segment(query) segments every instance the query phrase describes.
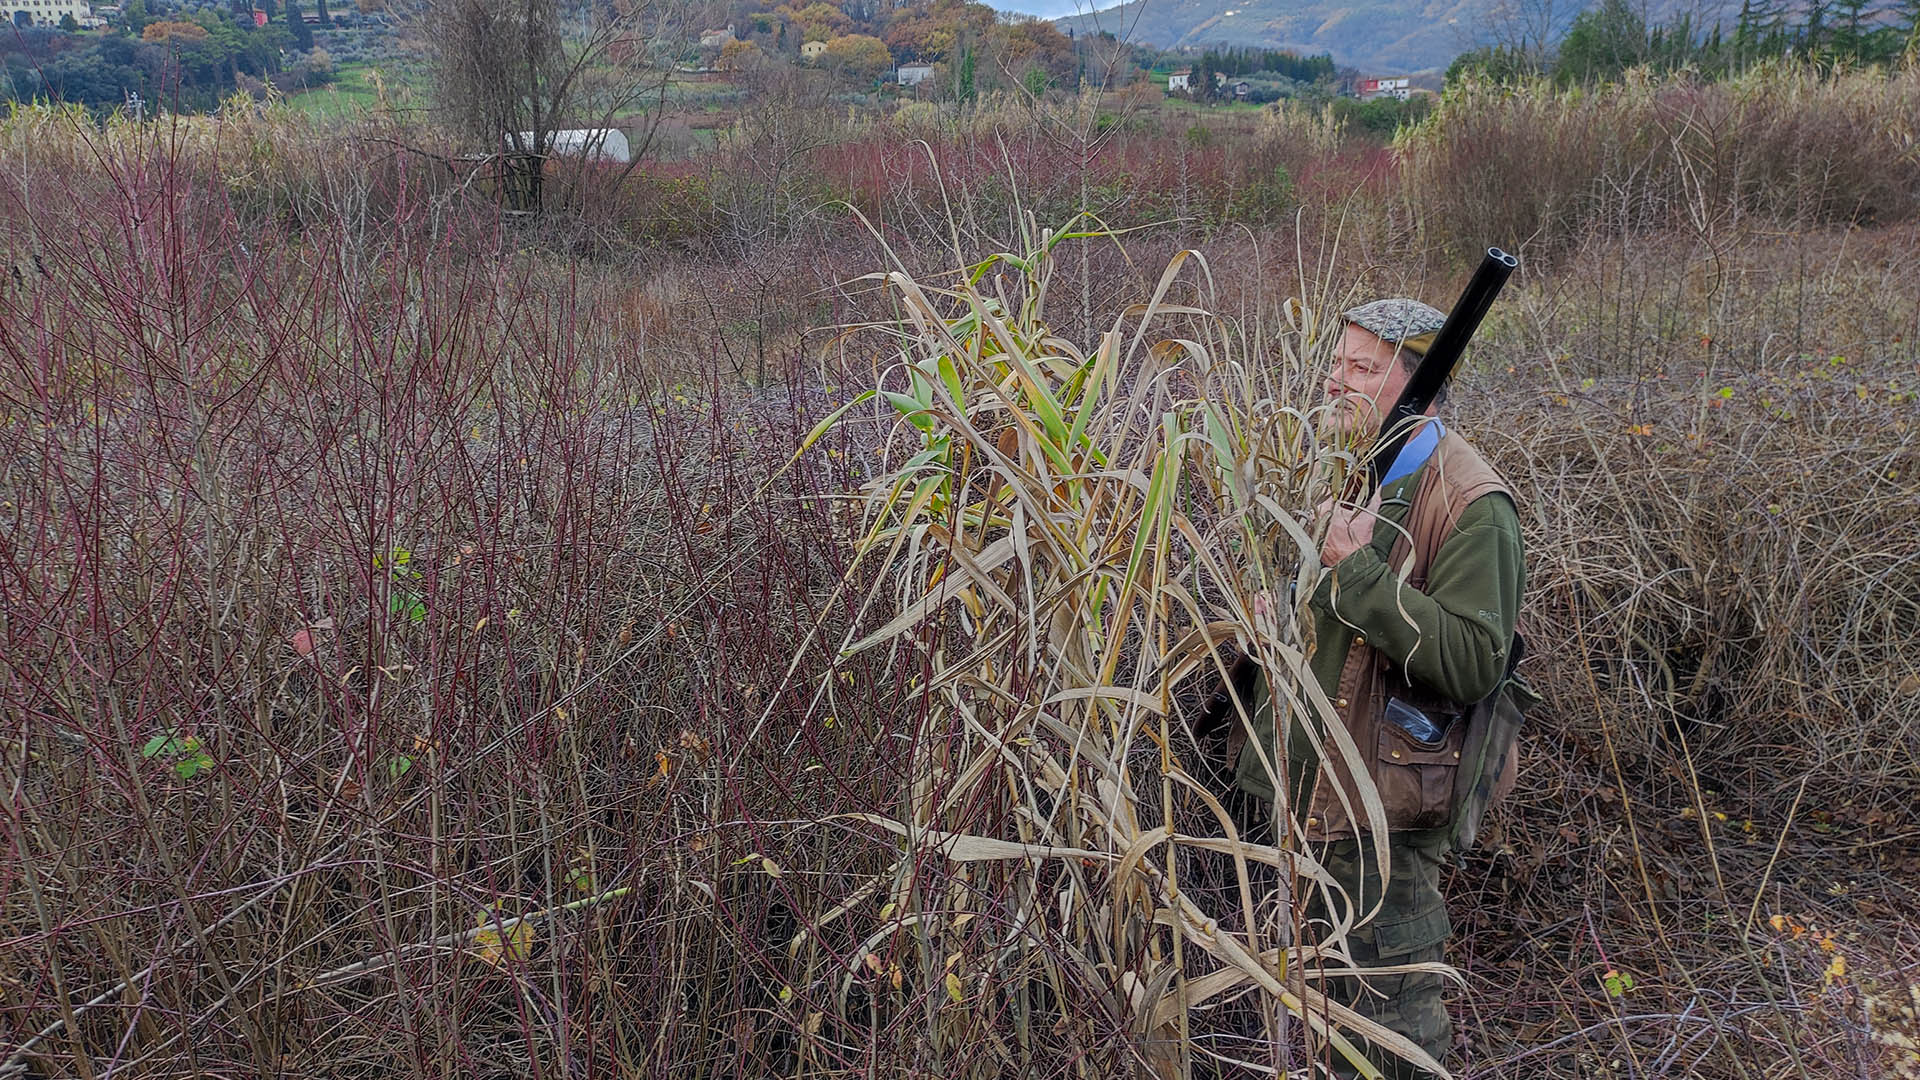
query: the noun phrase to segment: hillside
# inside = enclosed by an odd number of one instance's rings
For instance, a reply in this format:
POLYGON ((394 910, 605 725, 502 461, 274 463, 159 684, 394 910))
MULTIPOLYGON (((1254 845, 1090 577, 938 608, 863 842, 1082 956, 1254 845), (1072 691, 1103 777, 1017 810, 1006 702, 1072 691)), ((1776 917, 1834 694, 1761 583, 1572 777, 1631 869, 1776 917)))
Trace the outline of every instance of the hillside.
POLYGON ((1080 33, 1104 30, 1130 41, 1168 47, 1226 44, 1294 49, 1307 54, 1330 51, 1337 63, 1371 73, 1403 73, 1444 66, 1472 42, 1472 15, 1482 7, 1474 0, 1415 0, 1405 3, 1358 0, 1137 0, 1093 13, 1060 19, 1056 25, 1080 33))

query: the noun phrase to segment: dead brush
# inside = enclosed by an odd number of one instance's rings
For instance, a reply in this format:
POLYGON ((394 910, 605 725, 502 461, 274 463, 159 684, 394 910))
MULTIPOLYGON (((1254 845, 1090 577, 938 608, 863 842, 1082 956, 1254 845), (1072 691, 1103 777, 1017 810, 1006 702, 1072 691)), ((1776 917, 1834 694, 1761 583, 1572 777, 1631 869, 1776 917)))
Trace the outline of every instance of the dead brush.
MULTIPOLYGON (((1196 1063, 1192 1032, 1229 992, 1258 994, 1270 1022, 1266 1052, 1280 1059, 1295 1020, 1310 1055, 1322 1046, 1358 1062, 1353 1033, 1436 1070, 1416 1046, 1325 997, 1322 976, 1346 972, 1344 934, 1369 914, 1329 896, 1340 918, 1316 947, 1299 943, 1297 918, 1257 919, 1248 863, 1279 867, 1285 897, 1335 886, 1295 834, 1270 847, 1246 842, 1206 783, 1196 741, 1179 716, 1175 688, 1194 671, 1217 666, 1216 645, 1262 641, 1279 704, 1276 727, 1333 711, 1305 667, 1299 612, 1255 597, 1310 594, 1318 563, 1310 509, 1351 455, 1316 439, 1310 357, 1330 336, 1303 308, 1271 339, 1172 296, 1207 293, 1207 264, 1192 251, 1175 256, 1148 302, 1130 308, 1087 350, 1051 332, 1045 315, 1056 249, 1087 234, 1028 231, 1026 253, 993 255, 940 289, 898 272, 875 276, 895 293, 903 317, 883 327, 900 352, 882 384, 828 420, 879 397, 895 457, 865 488, 856 552, 875 584, 846 642, 843 656, 885 647, 909 685, 911 767, 895 815, 843 814, 898 850, 895 860, 867 889, 886 900, 834 976, 842 1002, 856 981, 912 1030, 919 1062, 942 1075, 1005 1076, 1077 1049, 1086 1069, 1188 1076, 1196 1063), (1182 882, 1180 850, 1216 852, 1232 861, 1241 912, 1206 909, 1182 882), (1209 827, 1189 831, 1179 808, 1198 805, 1209 827)), ((1359 754, 1337 722, 1320 753, 1358 765, 1359 754)), ((1378 795, 1364 790, 1356 812, 1385 830, 1378 795)), ((816 920, 816 927, 846 915, 844 904, 816 920)))

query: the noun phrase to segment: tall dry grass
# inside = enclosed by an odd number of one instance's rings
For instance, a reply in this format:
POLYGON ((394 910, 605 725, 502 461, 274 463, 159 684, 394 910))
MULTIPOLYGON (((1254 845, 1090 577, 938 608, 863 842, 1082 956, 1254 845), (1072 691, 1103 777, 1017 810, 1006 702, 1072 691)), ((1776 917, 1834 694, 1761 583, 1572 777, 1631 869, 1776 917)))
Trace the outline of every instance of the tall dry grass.
POLYGON ((1524 254, 1563 253, 1596 232, 1733 229, 1771 224, 1799 228, 1907 221, 1920 209, 1920 69, 1829 74, 1804 64, 1765 64, 1726 81, 1703 83, 1686 73, 1660 78, 1641 72, 1594 90, 1557 88, 1545 81, 1510 87, 1474 82, 1449 91, 1432 117, 1400 138, 1408 199, 1436 240, 1467 252, 1490 236, 1512 237, 1524 254))
MULTIPOLYGON (((1319 307, 1264 336, 1207 313, 1206 260, 1190 250, 1175 257, 1154 291, 1084 350, 1055 330, 1048 309, 1060 243, 1117 237, 1031 230, 1021 253, 993 256, 939 285, 895 271, 882 276, 904 314, 884 329, 900 347, 880 386, 847 406, 882 398, 888 467, 865 484, 855 550, 874 580, 840 655, 890 649, 891 667, 917 714, 906 738, 910 781, 896 809, 848 816, 880 832, 898 861, 855 893, 885 900, 877 918, 857 920, 854 955, 817 993, 869 973, 891 983, 921 1034, 912 1059, 943 1074, 992 1076, 1047 1071, 1067 1053, 1101 1075, 1138 1068, 1165 1077, 1264 1059, 1285 1070, 1328 1053, 1378 1075, 1351 1042, 1356 1033, 1431 1070, 1441 1068, 1416 1045, 1328 997, 1326 978, 1350 972, 1345 935, 1374 913, 1342 894, 1295 829, 1276 846, 1242 837, 1176 699, 1190 674, 1223 672, 1216 648, 1261 646, 1281 730, 1315 716, 1328 757, 1361 760, 1306 665, 1301 613, 1264 597, 1310 596, 1318 563, 1310 509, 1345 475, 1352 458, 1316 439, 1317 383, 1337 320, 1319 307), (1251 990, 1263 1004, 1268 1038, 1194 1039, 1195 1026, 1211 1026, 1224 996, 1251 990), (1230 859, 1238 887, 1205 899, 1180 866, 1205 851, 1230 859), (1324 892, 1337 924, 1305 937, 1297 904, 1324 892), (1278 867, 1278 896, 1250 884, 1249 862, 1278 867)), ((1365 786, 1352 810, 1384 828, 1379 795, 1365 786)), ((1285 762, 1267 763, 1283 790, 1285 762)))
MULTIPOLYGON (((338 143, 192 142, 151 128, 108 149, 79 123, 8 129, 0 221, 0 1058, 17 1075, 335 1072, 707 1076, 906 1072, 940 1053, 957 1069, 1006 1060, 961 1038, 1027 1030, 1005 1046, 1043 1074, 1092 1073, 1155 1042, 1064 944, 1127 913, 1171 908, 1155 889, 1181 881, 1202 910, 1239 907, 1238 884, 1192 852, 1167 867, 1164 846, 1121 880, 1151 887, 1117 894, 1093 871, 1112 860, 956 863, 873 818, 905 825, 917 806, 971 837, 1029 803, 1105 844, 1112 802, 1046 801, 986 784, 1010 774, 938 699, 898 688, 927 652, 836 652, 854 630, 872 631, 893 585, 868 567, 849 579, 845 519, 831 497, 901 466, 882 452, 887 428, 842 424, 795 459, 792 449, 915 341, 844 336, 906 313, 871 285, 840 287, 885 257, 850 228, 788 231, 764 291, 743 293, 723 257, 703 239, 714 202, 696 179, 661 177, 631 187, 584 229, 515 229, 441 165, 393 146, 345 159, 338 143), (939 752, 980 767, 976 801, 913 795, 939 752), (885 890, 905 872, 929 917, 862 948, 905 918, 885 890), (1021 911, 1039 939, 1013 974, 994 966, 1021 911), (1076 901, 1071 915, 1034 903, 1034 890, 1076 901), (1034 1019, 1081 1005, 1058 1031, 1034 1019)), ((1550 706, 1523 745, 1524 780, 1495 837, 1454 879, 1462 1071, 1476 1076, 1895 1075, 1909 1064, 1920 908, 1912 814, 1920 687, 1909 658, 1915 510, 1910 394, 1920 313, 1899 269, 1914 262, 1912 225, 1870 231, 1726 212, 1702 226, 1607 229, 1604 216, 1567 257, 1530 263, 1483 332, 1483 348, 1453 399, 1459 422, 1523 492, 1533 571, 1528 617, 1550 706)), ((1383 177, 1239 231, 1136 233, 1125 257, 1071 240, 1056 289, 1078 349, 1152 292, 1172 253, 1204 239, 1211 296, 1177 281, 1175 303, 1231 314, 1245 342, 1285 337, 1283 300, 1306 280, 1445 299, 1458 274, 1385 185, 1397 174, 1326 159, 1316 177, 1383 177)), ((1025 250, 986 175, 1064 198, 1081 180, 1014 144, 948 193, 973 184, 965 250, 1025 250)), ((953 234, 938 224, 936 186, 902 187, 887 226, 910 278, 945 286, 953 234)), ((1211 835, 1217 820, 1176 782, 1167 816, 1157 751, 1128 759, 1141 831, 1211 835)), ((1158 220, 1179 175, 1111 172, 1116 221, 1158 220)), ((1193 365, 1162 353, 1141 393, 1178 413, 1193 365)), ((1171 957, 1170 927, 1099 945, 1134 960, 1171 957)), ((1139 131, 1109 162, 1145 161, 1170 145, 1139 131)), ((1030 475, 1045 451, 1029 436, 1002 468, 1030 475)), ((796 182, 832 180, 834 148, 822 148, 796 182)), ((1204 470, 1182 506, 1205 539, 1204 470)), ((1182 953, 1189 986, 1209 975, 1203 946, 1182 953)), ((1113 669, 1159 691, 1131 649, 1113 669)), ((1189 1032, 1239 1023, 1191 1009, 1189 1032)), ((913 649, 964 640, 956 623, 913 649)))

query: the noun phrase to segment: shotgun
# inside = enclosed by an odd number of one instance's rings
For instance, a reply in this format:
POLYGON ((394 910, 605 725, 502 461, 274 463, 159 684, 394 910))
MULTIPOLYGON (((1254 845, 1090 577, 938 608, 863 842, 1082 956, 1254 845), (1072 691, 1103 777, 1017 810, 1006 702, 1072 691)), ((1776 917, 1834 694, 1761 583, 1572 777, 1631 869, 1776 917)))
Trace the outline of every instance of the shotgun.
MULTIPOLYGON (((1416 426, 1407 421, 1425 413, 1452 374, 1469 341, 1518 264, 1517 258, 1498 248, 1490 248, 1412 374, 1404 391, 1382 420, 1374 451, 1368 456, 1355 499, 1364 506, 1416 426)), ((1202 711, 1194 732, 1202 738, 1219 732, 1236 712, 1234 701, 1250 702, 1260 668, 1249 652, 1236 656, 1222 685, 1211 694, 1202 711)))

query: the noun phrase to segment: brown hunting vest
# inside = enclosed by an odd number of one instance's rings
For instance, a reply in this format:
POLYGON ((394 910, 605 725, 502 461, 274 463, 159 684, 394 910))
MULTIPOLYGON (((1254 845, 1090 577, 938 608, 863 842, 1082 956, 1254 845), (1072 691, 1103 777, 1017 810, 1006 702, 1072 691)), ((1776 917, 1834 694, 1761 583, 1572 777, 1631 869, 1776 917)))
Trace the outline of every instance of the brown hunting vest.
MULTIPOLYGON (((1381 719, 1389 695, 1433 713, 1464 713, 1472 703, 1451 702, 1403 676, 1398 664, 1356 635, 1342 670, 1333 702, 1372 773, 1391 832, 1433 829, 1448 825, 1466 723, 1452 722, 1438 748, 1416 742, 1401 726, 1381 719)), ((1397 574, 1412 560, 1405 584, 1418 591, 1425 588, 1428 568, 1471 501, 1492 493, 1512 494, 1503 480, 1469 443, 1448 430, 1423 469, 1402 525, 1407 532, 1396 540, 1389 556, 1390 572, 1397 574)), ((1351 838, 1358 832, 1333 786, 1342 784, 1364 830, 1365 814, 1345 762, 1335 755, 1318 771, 1304 823, 1309 841, 1351 838)), ((1513 784, 1512 756, 1496 787, 1496 797, 1513 784)))

